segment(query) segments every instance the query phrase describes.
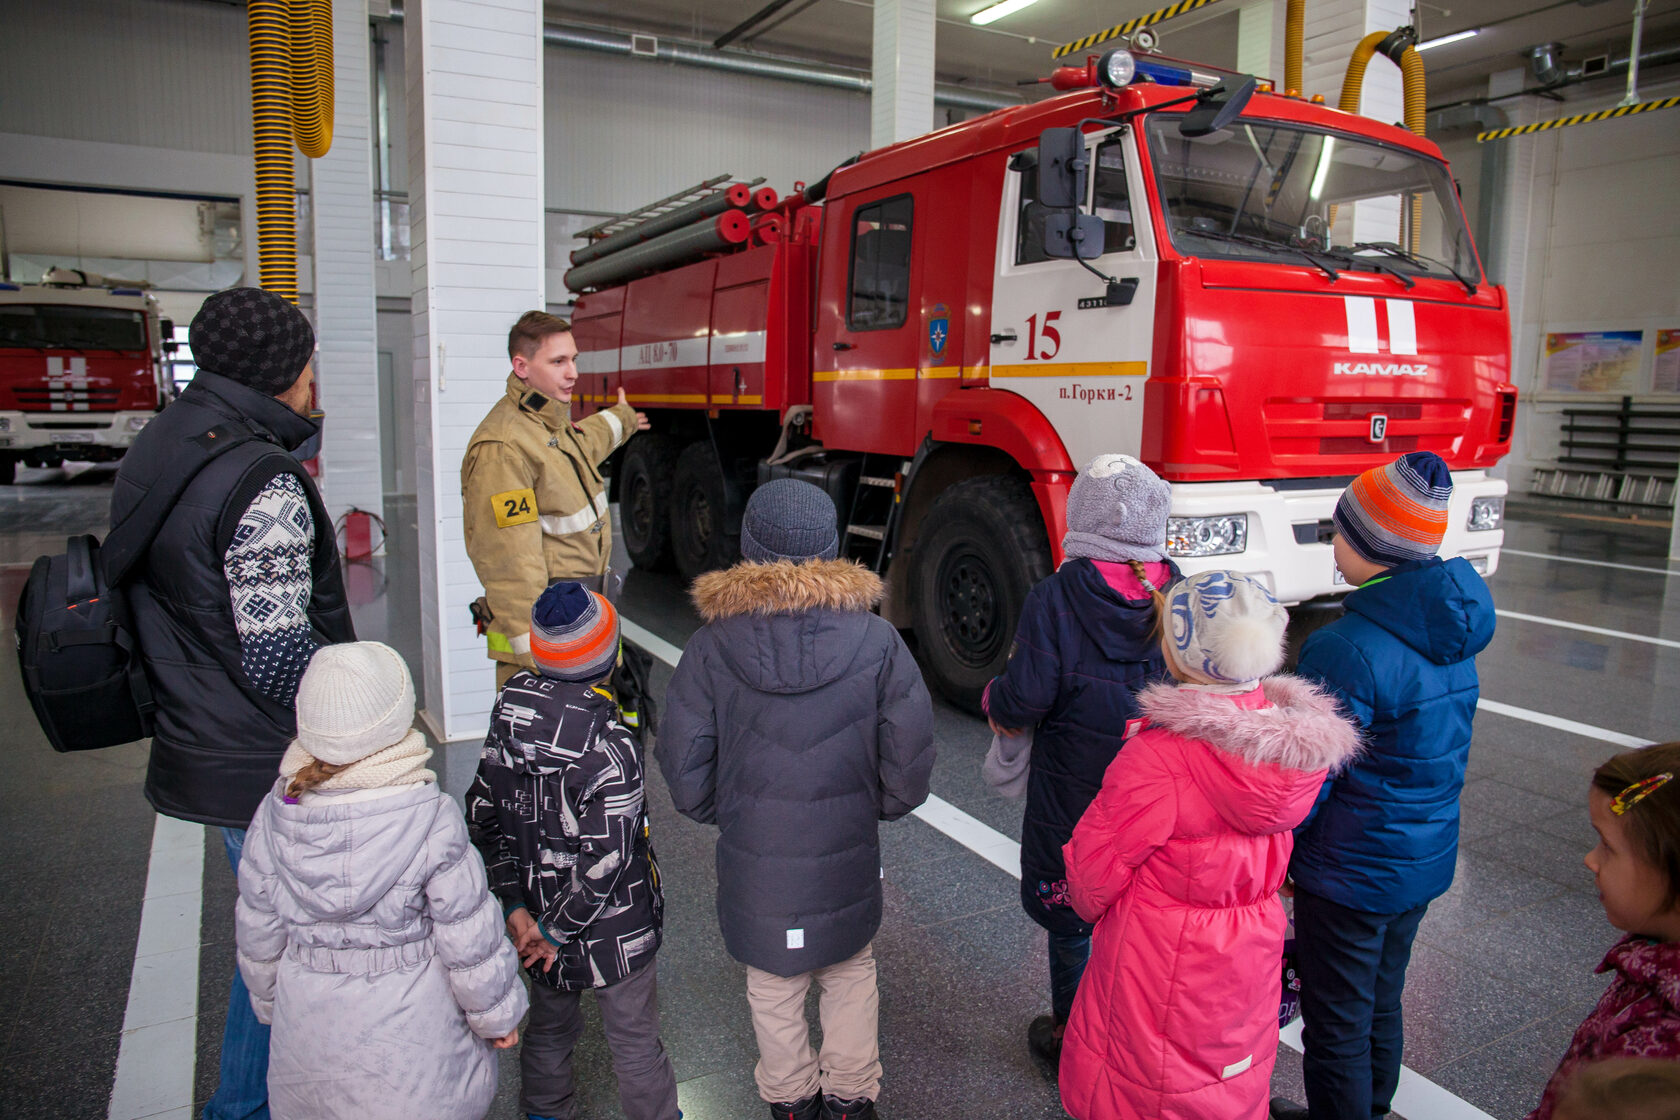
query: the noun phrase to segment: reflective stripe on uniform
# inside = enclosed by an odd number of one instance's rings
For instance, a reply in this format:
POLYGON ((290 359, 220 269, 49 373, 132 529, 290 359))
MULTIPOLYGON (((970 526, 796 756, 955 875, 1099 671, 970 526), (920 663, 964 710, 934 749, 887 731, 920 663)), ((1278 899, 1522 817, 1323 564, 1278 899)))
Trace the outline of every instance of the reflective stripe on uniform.
POLYGON ((529 654, 531 641, 529 632, 511 637, 489 629, 486 633, 487 646, 490 652, 521 656, 529 654))
POLYGON ((624 426, 618 417, 609 409, 601 413, 606 419, 611 427, 613 435, 613 444, 616 448, 624 436, 624 426))
POLYGON ((573 514, 565 516, 543 515, 538 518, 543 533, 550 536, 563 537, 582 532, 591 528, 608 512, 608 504, 605 493, 601 492, 592 497, 591 505, 573 514))

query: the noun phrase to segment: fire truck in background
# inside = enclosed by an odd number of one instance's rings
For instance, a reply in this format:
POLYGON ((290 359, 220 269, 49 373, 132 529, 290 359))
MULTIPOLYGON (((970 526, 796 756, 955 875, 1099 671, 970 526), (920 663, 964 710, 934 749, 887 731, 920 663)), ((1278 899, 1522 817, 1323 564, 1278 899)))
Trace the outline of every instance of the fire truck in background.
POLYGON ((1102 452, 1135 455, 1174 485, 1168 547, 1186 573, 1226 566, 1258 576, 1288 605, 1331 600, 1346 591, 1329 547, 1333 504, 1352 475, 1412 450, 1434 450, 1452 467, 1455 486, 1443 555, 1463 555, 1486 574, 1497 566, 1506 485, 1488 472, 1509 449, 1515 406, 1505 291, 1485 282, 1447 165, 1436 145, 1411 133, 1236 77, 1119 50, 1055 74, 1059 97, 999 111, 861 156, 783 200, 734 189, 598 231, 572 268, 582 413, 607 405, 621 386, 654 426, 628 443, 612 480, 625 544, 638 567, 676 566, 688 576, 735 560, 743 502, 755 485, 778 476, 809 479, 835 498, 845 554, 884 574, 889 592, 882 614, 915 632, 926 670, 945 696, 970 708, 1006 659, 1025 593, 1060 562, 1067 492, 1079 466, 1102 452))
POLYGON ((58 466, 65 460, 104 462, 120 458, 147 422, 174 396, 163 356, 173 325, 160 317, 157 300, 138 288, 101 285, 102 279, 75 270, 55 269, 38 286, 0 282, 0 484, 11 484, 19 462, 38 467, 58 466))

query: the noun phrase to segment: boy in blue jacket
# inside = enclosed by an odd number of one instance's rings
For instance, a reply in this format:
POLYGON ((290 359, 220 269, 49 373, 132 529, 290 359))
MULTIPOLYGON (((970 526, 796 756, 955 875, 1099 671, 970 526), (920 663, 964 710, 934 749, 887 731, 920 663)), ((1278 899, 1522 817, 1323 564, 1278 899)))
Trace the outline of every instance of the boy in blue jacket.
POLYGON ((1333 692, 1364 733, 1364 752, 1349 768, 1324 784, 1313 812, 1297 830, 1291 872, 1295 893, 1296 957, 1302 984, 1305 1108, 1276 1099, 1271 1110, 1276 1120, 1370 1120, 1388 1113, 1397 1084, 1402 1052, 1401 994, 1414 936, 1429 903, 1452 883, 1457 857, 1459 805, 1479 690, 1474 658, 1493 637, 1496 612, 1486 584, 1465 559, 1436 557, 1447 523, 1452 481, 1447 465, 1432 452, 1415 452, 1356 477, 1334 509, 1336 564, 1356 589, 1345 598, 1345 616, 1312 635, 1305 643, 1296 672, 1333 692))

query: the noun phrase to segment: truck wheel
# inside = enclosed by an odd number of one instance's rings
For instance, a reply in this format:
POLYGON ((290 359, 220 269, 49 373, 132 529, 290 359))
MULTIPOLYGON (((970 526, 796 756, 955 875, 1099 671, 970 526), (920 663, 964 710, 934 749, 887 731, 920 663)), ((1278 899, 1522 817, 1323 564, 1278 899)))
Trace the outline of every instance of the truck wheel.
POLYGON ((989 476, 959 481, 939 496, 925 517, 914 552, 913 623, 924 665, 933 684, 950 702, 978 714, 984 687, 1005 665, 1027 592, 1052 571, 1050 550, 1037 501, 1025 480, 1004 476, 989 476))
POLYGON ((12 455, 0 455, 0 485, 12 485, 15 481, 17 460, 12 455))
POLYGON ((727 534, 728 500, 722 471, 710 442, 702 440, 689 445, 676 459, 671 500, 671 545, 678 570, 689 581, 707 571, 727 567, 739 559, 739 536, 727 534))
POLYGON ((670 506, 678 448, 676 440, 664 435, 643 433, 635 436, 626 447, 621 467, 623 473, 619 486, 620 533, 631 560, 637 568, 649 571, 661 571, 670 569, 670 506))

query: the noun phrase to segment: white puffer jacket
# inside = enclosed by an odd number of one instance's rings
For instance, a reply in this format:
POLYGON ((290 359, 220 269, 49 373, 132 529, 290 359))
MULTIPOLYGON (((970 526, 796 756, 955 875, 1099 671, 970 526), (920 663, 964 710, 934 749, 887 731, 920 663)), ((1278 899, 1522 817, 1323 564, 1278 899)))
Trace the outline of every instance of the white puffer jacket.
POLYGON ((496 1055, 488 1040, 504 1036, 520 1022, 529 1002, 499 908, 488 891, 482 859, 470 844, 461 810, 430 782, 368 799, 321 796, 286 805, 279 785, 263 800, 249 829, 241 860, 237 914, 238 961, 259 1019, 273 1024, 269 1070, 270 1113, 277 1119, 478 1120, 488 1111, 497 1086, 496 1055))

